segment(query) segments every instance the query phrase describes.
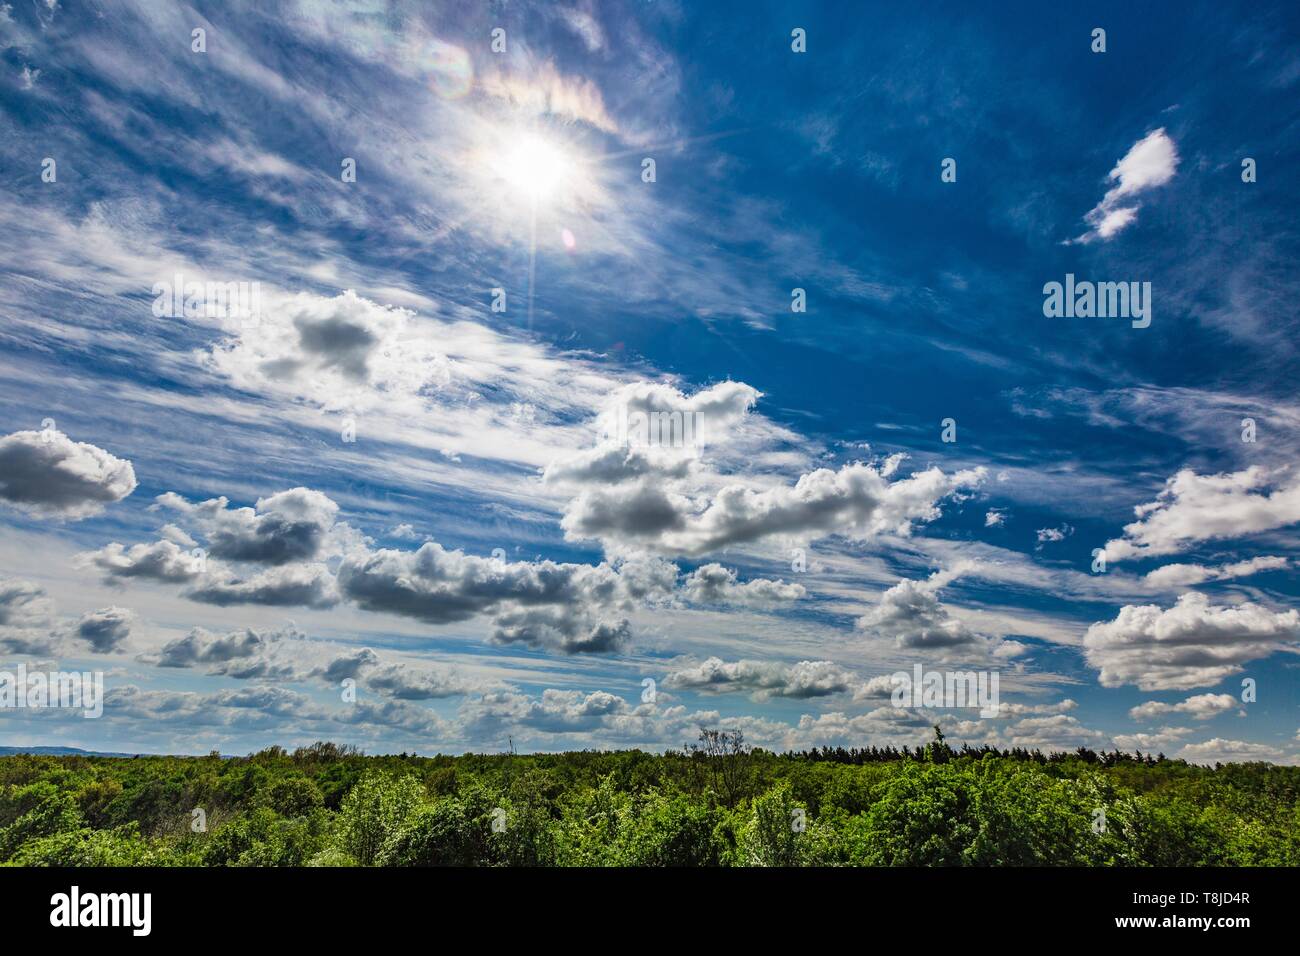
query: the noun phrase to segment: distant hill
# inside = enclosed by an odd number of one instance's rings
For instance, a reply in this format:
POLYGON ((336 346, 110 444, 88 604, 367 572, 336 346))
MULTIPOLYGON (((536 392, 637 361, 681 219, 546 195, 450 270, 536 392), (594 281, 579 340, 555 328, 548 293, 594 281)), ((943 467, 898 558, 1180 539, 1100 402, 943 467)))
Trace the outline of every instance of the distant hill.
POLYGON ((137 756, 137 754, 88 751, 79 748, 60 746, 20 746, 16 747, 0 746, 0 756, 10 756, 23 754, 53 756, 88 756, 95 757, 128 758, 137 756))

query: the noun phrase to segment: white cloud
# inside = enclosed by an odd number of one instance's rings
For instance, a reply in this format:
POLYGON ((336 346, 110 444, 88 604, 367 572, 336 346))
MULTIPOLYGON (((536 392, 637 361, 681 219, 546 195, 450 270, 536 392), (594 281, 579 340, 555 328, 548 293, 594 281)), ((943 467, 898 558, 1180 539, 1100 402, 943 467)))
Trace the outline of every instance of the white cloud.
POLYGON ((1007 730, 1008 740, 1012 746, 1050 750, 1067 750, 1082 745, 1094 745, 1104 740, 1104 736, 1097 731, 1088 728, 1072 715, 1058 714, 1051 716, 1027 717, 1010 725, 1007 730))
POLYGON ((1209 567, 1199 564, 1169 564, 1145 574, 1144 581, 1154 587, 1171 589, 1192 586, 1208 581, 1229 580, 1265 571, 1278 570, 1288 566, 1288 558, 1277 556, 1262 556, 1241 561, 1229 563, 1215 567, 1209 567))
POLYGON ((999 703, 998 719, 1015 718, 1021 718, 1033 716, 1053 716, 1067 713, 1077 709, 1078 703, 1074 700, 1067 697, 1059 701, 1047 704, 1033 704, 999 703))
POLYGON ((84 614, 76 625, 74 631, 75 635, 89 644, 92 650, 98 653, 109 653, 115 651, 128 638, 136 615, 130 610, 115 606, 110 606, 84 614))
POLYGON ((556 16, 573 32, 582 39, 589 52, 595 52, 604 48, 606 44, 604 32, 599 23, 591 13, 574 7, 560 7, 555 10, 556 16))
POLYGON ((18 654, 46 654, 52 652, 57 642, 49 629, 54 622, 55 606, 43 588, 30 581, 19 579, 0 579, 0 647, 18 654))
POLYGON ((1210 605, 1206 596, 1191 591, 1181 596, 1175 606, 1165 609, 1152 605, 1126 605, 1112 622, 1092 624, 1082 640, 1089 665, 1100 670, 1100 683, 1108 688, 1132 683, 1144 690, 1174 690, 1210 686, 1240 671, 1244 663, 1269 656, 1300 636, 1300 611, 1273 612, 1251 602, 1229 607, 1210 605))
POLYGON ((241 330, 237 336, 212 349, 205 358, 210 367, 230 378, 238 387, 264 392, 278 386, 290 386, 327 407, 369 406, 375 399, 374 391, 415 390, 439 370, 436 353, 428 344, 421 350, 407 331, 415 315, 408 310, 379 305, 349 290, 331 299, 306 292, 282 299, 271 298, 255 326, 241 330))
POLYGON ((250 604, 269 606, 328 608, 338 603, 339 597, 334 577, 324 564, 294 564, 269 568, 252 574, 241 575, 219 567, 209 569, 183 594, 190 599, 219 606, 250 604))
POLYGON ((1131 558, 1151 557, 1176 553, 1202 541, 1241 537, 1286 526, 1300 521, 1300 473, 1254 466, 1240 472, 1201 476, 1186 468, 1170 478, 1155 501, 1134 508, 1138 520, 1124 527, 1124 536, 1107 542, 1104 549, 1107 560, 1115 562, 1131 558))
POLYGON ((105 580, 112 582, 131 578, 176 583, 189 582, 199 575, 199 560, 171 540, 160 540, 149 544, 141 543, 127 547, 115 541, 98 550, 82 555, 80 561, 105 571, 105 580))
POLYGON ((314 558, 319 554, 327 534, 334 526, 338 510, 337 504, 319 491, 298 487, 256 500, 255 508, 228 509, 229 501, 223 497, 192 504, 171 492, 158 498, 159 505, 175 509, 188 517, 205 537, 209 556, 232 561, 277 565, 314 558))
POLYGON ((903 579, 887 590, 876 607, 858 619, 856 626, 882 637, 894 639, 899 648, 947 648, 978 643, 981 637, 952 615, 938 599, 937 592, 970 567, 963 565, 950 570, 937 572, 925 580, 903 579))
POLYGON ((1117 748, 1126 752, 1144 751, 1150 753, 1163 751, 1181 742, 1181 739, 1193 733, 1193 729, 1185 727, 1164 727, 1153 733, 1120 734, 1112 738, 1114 744, 1117 748))
POLYGON ((1090 228, 1087 232, 1070 242, 1084 243, 1109 240, 1135 222, 1140 205, 1135 197, 1151 189, 1167 184, 1173 177, 1180 160, 1176 146, 1163 128, 1158 128, 1134 144, 1108 175, 1108 181, 1116 183, 1084 218, 1090 228))
POLYGON ((1152 701, 1136 706, 1129 711, 1129 715, 1135 720, 1149 721, 1157 717, 1172 714, 1185 714, 1199 720, 1207 720, 1239 707, 1239 701, 1230 694, 1202 694, 1190 697, 1180 703, 1174 704, 1152 701))
POLYGON ((545 646, 567 653, 612 651, 626 643, 629 625, 620 612, 630 611, 638 601, 669 595, 677 570, 670 565, 628 563, 621 566, 562 564, 550 561, 514 563, 447 550, 430 540, 413 553, 386 549, 345 556, 338 570, 340 592, 363 609, 412 617, 432 624, 455 623, 482 614, 492 615, 497 625, 495 641, 545 646))
POLYGON ((743 582, 738 581, 736 571, 711 562, 698 568, 684 579, 680 593, 689 601, 707 604, 725 604, 760 607, 803 598, 807 592, 802 585, 761 578, 743 582))
POLYGON ((0 500, 36 514, 75 520, 99 514, 106 505, 120 501, 134 490, 137 483, 131 463, 91 444, 74 441, 51 427, 43 431, 21 431, 0 438, 0 500))
POLYGON ((39 627, 51 623, 54 611, 53 602, 47 597, 44 589, 32 582, 20 579, 0 579, 0 627, 39 627))
POLYGON ((1185 745, 1175 756, 1191 763, 1206 764, 1262 761, 1277 762, 1285 757, 1283 750, 1264 744, 1216 737, 1201 743, 1185 745))
POLYGON ((728 484, 712 495, 690 496, 655 483, 638 483, 630 488, 586 490, 571 503, 562 522, 567 537, 574 540, 601 539, 609 548, 642 547, 663 553, 696 556, 737 545, 755 543, 772 537, 813 538, 834 534, 862 541, 884 533, 908 535, 914 523, 933 521, 940 516, 940 501, 981 483, 986 473, 980 468, 946 474, 935 466, 901 479, 891 481, 887 467, 853 462, 836 471, 821 469, 802 475, 794 485, 758 489, 742 483, 728 484))
MULTIPOLYGON (((250 628, 221 635, 214 634, 202 628, 195 628, 183 637, 167 642, 156 655, 150 655, 144 659, 156 666, 166 668, 187 668, 206 665, 216 668, 213 672, 237 677, 254 676, 238 671, 232 673, 226 667, 232 662, 246 661, 262 654, 269 645, 287 638, 301 639, 303 635, 295 630, 263 632, 250 628)), ((256 676, 265 676, 263 671, 256 676)))
POLYGON ((463 696, 473 693, 483 692, 498 682, 493 682, 467 678, 456 670, 442 666, 388 661, 366 668, 363 672, 365 685, 389 697, 400 700, 429 700, 463 696))
POLYGON ((664 686, 672 689, 695 690, 715 693, 736 692, 751 693, 756 701, 775 697, 804 699, 828 696, 849 691, 856 681, 852 674, 830 661, 803 661, 793 664, 747 660, 725 662, 715 656, 702 662, 674 670, 663 681, 664 686))
MULTIPOLYGON (((486 94, 506 100, 513 109, 537 115, 553 115, 569 121, 578 121, 608 133, 618 133, 618 125, 606 108, 598 86, 588 79, 563 75, 552 62, 542 62, 527 74, 493 69, 482 76, 480 86, 486 94)), ((588 29, 583 38, 595 36, 588 29)))

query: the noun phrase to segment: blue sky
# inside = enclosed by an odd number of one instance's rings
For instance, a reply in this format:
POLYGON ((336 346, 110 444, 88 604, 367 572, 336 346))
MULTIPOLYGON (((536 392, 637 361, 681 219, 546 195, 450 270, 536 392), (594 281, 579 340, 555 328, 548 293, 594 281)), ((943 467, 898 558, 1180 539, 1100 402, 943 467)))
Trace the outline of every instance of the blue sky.
POLYGON ((234 752, 334 738, 373 752, 678 747, 705 726, 737 729, 769 749, 919 743, 937 721, 952 740, 1010 746, 1157 750, 1195 760, 1296 760, 1300 474, 1295 331, 1300 17, 1283 5, 1195 4, 1179 10, 995 5, 572 3, 88 3, 12 0, 0 6, 0 228, 0 662, 104 671, 107 701, 100 720, 57 709, 0 712, 4 742, 154 752, 234 752), (887 675, 914 666, 999 673, 1003 713, 892 707, 887 675), (1077 281, 1149 284, 1149 326, 1132 316, 1047 316, 1045 285, 1077 281), (703 429, 697 445, 611 436, 621 411, 686 415, 703 429), (174 279, 256 289, 247 315, 227 314, 206 287, 189 315, 158 306, 174 279))

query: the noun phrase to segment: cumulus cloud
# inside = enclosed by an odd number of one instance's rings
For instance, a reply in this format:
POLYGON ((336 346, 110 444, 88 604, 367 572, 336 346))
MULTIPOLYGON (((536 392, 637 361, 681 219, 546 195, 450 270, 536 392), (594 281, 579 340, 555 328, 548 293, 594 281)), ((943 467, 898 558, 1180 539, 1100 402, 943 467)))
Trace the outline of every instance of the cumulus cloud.
POLYGON ((346 679, 358 679, 365 668, 379 663, 378 655, 372 650, 368 648, 363 648, 359 650, 334 657, 319 672, 325 681, 331 683, 338 683, 346 679))
POLYGON ((325 495, 307 488, 295 488, 259 499, 253 508, 233 508, 225 497, 194 503, 172 492, 158 497, 157 507, 175 511, 184 527, 167 525, 163 540, 128 547, 116 542, 79 557, 82 563, 100 569, 111 584, 137 578, 184 585, 181 594, 194 601, 222 606, 248 604, 329 608, 345 600, 366 611, 411 617, 432 624, 454 624, 482 615, 491 618, 495 643, 519 643, 569 654, 611 652, 626 647, 632 636, 628 613, 657 603, 720 604, 763 607, 805 596, 803 586, 763 578, 741 581, 735 571, 711 563, 691 572, 678 587, 679 570, 670 560, 644 554, 594 565, 542 561, 509 562, 448 549, 428 538, 418 550, 373 549, 373 542, 338 520, 338 505, 325 495), (195 543, 189 529, 203 539, 204 547, 186 550, 177 541, 195 543))
POLYGON ((985 527, 999 527, 1005 524, 1008 514, 1004 511, 996 509, 990 509, 986 512, 985 519, 985 527))
POLYGON ((334 709, 324 707, 302 692, 271 684, 258 685, 205 693, 142 689, 134 685, 117 686, 106 691, 104 719, 109 722, 126 721, 143 728, 166 727, 169 735, 213 730, 221 733, 248 732, 282 734, 286 724, 302 728, 302 732, 322 739, 337 735, 353 736, 359 729, 389 728, 422 740, 449 740, 456 730, 430 710, 400 700, 362 700, 334 709))
POLYGON ((413 356, 406 334, 414 315, 408 310, 377 304, 349 290, 330 298, 304 292, 267 306, 254 334, 246 334, 213 348, 204 359, 209 366, 243 388, 260 391, 279 386, 304 394, 327 407, 353 406, 373 388, 383 392, 399 388, 416 389, 438 369, 436 353, 428 350, 413 356))
POLYGON ((735 569, 728 569, 717 563, 709 563, 698 568, 684 579, 681 592, 688 601, 704 604, 724 604, 748 606, 764 606, 801 599, 806 595, 806 589, 802 585, 761 578, 739 583, 735 569))
POLYGON ((294 717, 300 721, 320 720, 325 713, 304 694, 284 688, 270 686, 223 690, 210 693, 146 689, 135 685, 123 685, 106 689, 104 715, 108 721, 132 720, 146 725, 160 723, 175 727, 275 726, 276 718, 294 717))
POLYGON ((1034 716, 1021 719, 1008 726, 1007 739, 1012 746, 1031 748, 1059 750, 1070 749, 1082 745, 1094 745, 1106 739, 1100 732, 1088 728, 1070 714, 1057 714, 1050 716, 1034 716))
POLYGON ((1022 655, 1028 652, 1030 648, 1029 645, 1013 640, 1001 640, 992 650, 993 656, 998 659, 1008 660, 1022 655))
POLYGON ((1100 671, 1100 684, 1109 688, 1132 683, 1144 690, 1181 690, 1210 685, 1240 671, 1246 662, 1268 656, 1300 637, 1300 611, 1273 612, 1249 602, 1234 606, 1212 606, 1204 595, 1191 592, 1182 595, 1174 607, 1163 609, 1154 605, 1125 605, 1114 621, 1092 624, 1083 640, 1087 663, 1100 671))
POLYGON ((222 665, 233 661, 253 658, 269 644, 283 636, 277 632, 265 635, 251 628, 219 635, 202 628, 194 628, 184 637, 166 643, 151 661, 156 666, 168 668, 186 668, 204 665, 222 665))
POLYGON ((747 384, 728 380, 687 395, 669 384, 650 382, 631 383, 614 391, 596 416, 596 427, 601 441, 594 447, 552 462, 544 469, 543 478, 549 484, 565 486, 609 486, 642 479, 653 479, 654 483, 678 481, 704 469, 700 457, 707 446, 732 442, 762 394, 747 384))
POLYGON ((1277 748, 1264 744, 1216 737, 1201 743, 1185 745, 1175 756, 1191 763, 1206 764, 1263 761, 1278 761, 1285 756, 1284 752, 1277 748))
POLYGON ((498 627, 493 638, 500 642, 550 647, 566 653, 608 652, 624 645, 630 631, 626 619, 616 612, 629 610, 640 600, 667 594, 676 571, 669 566, 671 577, 641 565, 624 566, 563 564, 550 561, 513 563, 470 555, 430 541, 413 553, 386 549, 346 556, 338 567, 340 593, 365 610, 398 614, 434 624, 456 623, 481 614, 492 614, 498 627))
POLYGON ((1234 538, 1280 528, 1300 521, 1300 472, 1252 466, 1244 471, 1201 476, 1186 468, 1169 479, 1155 501, 1137 506, 1134 511, 1138 520, 1124 527, 1122 537, 1107 542, 1103 551, 1108 561, 1116 562, 1127 559, 1158 556, 1176 553, 1202 541, 1234 538))
POLYGON ((376 664, 365 671, 364 679, 366 686, 394 699, 405 700, 430 700, 460 696, 483 691, 497 682, 470 679, 450 668, 392 662, 376 664))
POLYGON ((591 449, 550 464, 544 469, 543 478, 546 483, 561 485, 612 485, 640 478, 677 479, 687 477, 697 460, 672 450, 655 447, 631 447, 615 444, 608 444, 591 449))
POLYGON ((626 700, 604 691, 584 692, 545 689, 539 698, 508 691, 485 694, 467 701, 461 708, 460 714, 468 735, 474 737, 491 736, 513 727, 553 733, 588 732, 610 726, 611 718, 631 714, 635 709, 626 700))
POLYGON ((857 682, 851 673, 830 661, 803 661, 793 664, 747 660, 726 662, 714 656, 702 662, 674 670, 664 679, 664 686, 675 689, 704 691, 714 693, 739 692, 750 693, 759 701, 775 697, 798 699, 816 698, 846 692, 857 682))
POLYGON ((907 740, 914 742, 934 723, 928 715, 913 710, 890 707, 877 708, 867 713, 850 715, 838 710, 817 715, 803 714, 794 729, 779 724, 781 745, 787 748, 828 745, 846 745, 861 746, 865 741, 897 744, 907 740))
POLYGON ((1240 707, 1237 699, 1228 694, 1202 694, 1189 697, 1180 703, 1172 704, 1154 701, 1150 701, 1130 709, 1129 714, 1134 720, 1150 721, 1157 717, 1173 714, 1184 714, 1198 720, 1206 720, 1240 707))
POLYGON ((250 575, 242 576, 218 569, 207 572, 183 593, 192 600, 219 606, 250 604, 266 606, 328 608, 338 603, 339 597, 334 576, 324 564, 297 564, 270 568, 250 575))
POLYGON ((109 606, 83 615, 74 628, 75 636, 88 643, 94 652, 107 653, 115 651, 128 637, 135 619, 134 613, 130 610, 115 606, 109 606))
POLYGON ((535 564, 480 557, 457 550, 449 550, 431 540, 412 552, 384 549, 347 557, 338 568, 341 591, 364 609, 404 615, 438 625, 466 620, 508 600, 537 605, 576 600, 580 590, 574 580, 588 570, 583 566, 546 562, 535 564))
POLYGON ((192 504, 173 492, 159 496, 159 505, 176 509, 192 520, 206 539, 208 553, 213 557, 235 561, 277 565, 316 557, 328 532, 334 525, 338 510, 337 504, 320 492, 298 486, 258 500, 253 508, 229 508, 229 501, 224 497, 192 504))
POLYGON ((91 444, 73 441, 56 429, 40 431, 20 431, 0 438, 0 500, 34 514, 76 520, 99 514, 107 505, 118 502, 132 493, 137 484, 131 463, 91 444))
POLYGON ((110 584, 135 579, 192 585, 184 594, 197 601, 221 605, 248 603, 328 607, 339 600, 326 565, 305 559, 323 555, 322 541, 331 533, 348 532, 347 525, 331 525, 336 505, 320 493, 297 489, 258 501, 258 509, 226 509, 225 498, 186 507, 198 515, 210 550, 194 549, 187 551, 170 539, 127 546, 114 542, 79 557, 80 562, 100 569, 110 584), (239 565, 255 566, 243 572, 211 558, 225 558, 239 565))
POLYGON ((1149 752, 1160 752, 1181 742, 1181 739, 1193 733, 1193 729, 1186 727, 1164 727, 1153 733, 1120 734, 1112 738, 1115 747, 1126 752, 1144 751, 1149 752))
POLYGON ((54 604, 46 595, 44 589, 32 582, 20 579, 0 579, 0 627, 24 628, 45 626, 51 623, 54 611, 54 604))
POLYGON ((136 544, 128 548, 117 542, 110 543, 103 548, 81 556, 81 561, 103 570, 106 582, 115 583, 125 579, 138 579, 172 583, 188 582, 199 576, 201 564, 199 558, 185 551, 172 540, 161 540, 156 542, 136 544))
POLYGON ((1037 541, 1040 546, 1045 543, 1053 543, 1063 541, 1072 534, 1074 530, 1072 526, 1065 524, 1058 528, 1051 528, 1037 529, 1036 536, 1037 541))
POLYGON ((390 728, 413 736, 422 741, 452 739, 458 732, 457 728, 427 708, 413 704, 406 700, 390 699, 375 701, 362 699, 338 712, 334 718, 345 724, 370 725, 390 728))
POLYGON ((1108 181, 1115 183, 1105 194, 1100 202, 1084 218, 1089 227, 1088 231, 1071 241, 1075 243, 1087 243, 1110 240, 1136 221, 1140 203, 1135 199, 1138 195, 1168 183, 1173 177, 1180 161, 1176 146, 1163 127, 1153 131, 1134 144, 1108 175, 1108 181))
POLYGON ((487 614, 495 624, 492 640, 577 653, 609 652, 624 647, 632 635, 627 613, 651 603, 669 603, 678 593, 686 601, 762 606, 803 596, 803 587, 761 578, 745 582, 722 566, 707 566, 688 576, 679 592, 677 566, 661 558, 643 556, 597 565, 505 561, 448 550, 430 539, 418 550, 371 549, 371 542, 337 521, 338 505, 318 492, 298 487, 258 500, 255 508, 232 508, 225 497, 192 503, 173 493, 159 496, 158 506, 173 510, 204 539, 207 549, 184 550, 175 540, 193 540, 185 529, 173 527, 165 539, 128 548, 118 542, 81 556, 81 562, 101 569, 109 582, 142 579, 186 585, 181 593, 192 600, 222 606, 250 604, 328 608, 346 599, 366 611, 398 614, 434 624, 451 624, 487 614), (328 564, 310 557, 338 561, 337 572, 328 564))
POLYGON ((986 472, 981 468, 946 474, 936 466, 902 479, 891 480, 889 467, 853 462, 836 471, 823 468, 801 476, 794 486, 781 486, 759 490, 741 482, 728 484, 712 495, 688 495, 654 483, 641 482, 628 488, 585 490, 571 503, 562 522, 567 537, 577 540, 600 539, 616 547, 631 545, 663 553, 696 556, 773 537, 804 538, 836 534, 856 540, 866 540, 883 533, 909 534, 914 523, 933 521, 941 515, 939 504, 943 499, 980 484, 986 472))
POLYGON ((504 744, 508 734, 516 741, 535 742, 544 747, 555 747, 550 740, 554 735, 566 735, 568 747, 599 741, 618 741, 626 746, 650 746, 666 742, 677 743, 697 736, 702 726, 734 725, 735 719, 721 718, 716 711, 690 711, 679 705, 665 706, 648 703, 633 704, 618 696, 602 690, 587 691, 546 689, 537 697, 513 691, 491 692, 469 698, 458 709, 457 726, 464 739, 480 746, 488 741, 504 744))
POLYGON ((356 680, 389 699, 413 701, 439 699, 501 688, 500 681, 468 678, 451 667, 385 659, 368 647, 339 653, 335 644, 310 640, 291 623, 273 631, 260 631, 250 628, 219 635, 198 627, 182 638, 167 643, 156 655, 140 658, 159 667, 180 668, 203 667, 207 673, 240 679, 305 680, 313 677, 335 687, 345 679, 356 680))
POLYGON ((896 685, 891 675, 885 674, 872 677, 855 689, 853 700, 858 701, 877 701, 890 700, 896 685))
POLYGON ((631 624, 626 618, 593 620, 588 610, 550 607, 516 607, 501 611, 496 617, 492 640, 501 644, 523 643, 530 646, 551 648, 567 654, 610 653, 623 649, 631 640, 631 624))
POLYGON ((647 703, 635 704, 603 690, 590 691, 547 689, 536 697, 512 691, 488 693, 467 699, 458 710, 457 726, 464 739, 480 746, 488 741, 504 744, 508 734, 517 742, 531 742, 554 749, 554 735, 566 735, 566 746, 607 746, 609 741, 618 741, 621 745, 643 747, 672 745, 696 738, 703 727, 742 731, 751 743, 783 748, 792 728, 788 725, 756 717, 724 717, 715 710, 691 711, 682 706, 647 703))
POLYGON ((320 733, 328 728, 388 728, 443 745, 459 737, 459 728, 426 708, 410 703, 500 688, 499 681, 466 678, 449 668, 384 660, 368 648, 339 653, 333 644, 310 640, 292 624, 275 630, 259 631, 251 628, 218 635, 197 627, 182 638, 167 643, 157 654, 141 656, 141 660, 161 667, 203 668, 206 673, 244 680, 283 681, 316 678, 334 686, 346 678, 358 679, 382 698, 360 696, 355 703, 329 712, 298 691, 262 682, 253 689, 206 694, 145 691, 133 686, 120 689, 107 701, 115 716, 166 720, 168 727, 189 724, 283 728, 286 720, 321 724, 320 733))
POLYGON ((58 642, 50 630, 54 620, 55 607, 42 588, 32 582, 19 579, 0 579, 0 648, 19 654, 50 654, 58 642))
POLYGON ((997 719, 1020 719, 1028 717, 1051 716, 1063 714, 1076 710, 1078 706, 1077 702, 1069 698, 1065 698, 1059 701, 1043 704, 1024 704, 1009 702, 1000 702, 998 712, 997 719))
POLYGON ((969 568, 964 565, 950 570, 937 572, 925 580, 903 579, 887 590, 876 607, 858 619, 856 626, 883 638, 893 638, 899 648, 947 648, 978 643, 982 638, 953 616, 937 597, 937 592, 969 568))
POLYGON ((339 602, 334 577, 324 563, 314 560, 361 544, 361 539, 346 524, 336 523, 338 505, 320 492, 299 487, 259 499, 253 508, 230 508, 226 497, 193 503, 172 492, 159 496, 156 507, 172 508, 204 538, 204 547, 186 549, 176 541, 195 543, 186 530, 167 524, 163 540, 128 547, 116 542, 79 556, 80 563, 101 569, 107 582, 118 584, 134 579, 189 585, 182 594, 192 600, 222 606, 249 604, 327 608, 339 602))
POLYGON ((606 438, 624 444, 666 448, 683 448, 687 434, 693 436, 697 445, 708 445, 721 441, 749 415, 762 393, 746 383, 727 380, 688 395, 667 384, 650 382, 631 383, 617 390, 598 417, 598 425, 606 438))
POLYGON ((596 423, 602 437, 595 447, 553 461, 542 471, 545 483, 574 492, 561 522, 568 540, 598 540, 610 554, 653 553, 694 557, 771 538, 804 541, 833 534, 861 541, 884 533, 907 535, 915 524, 939 518, 939 503, 983 482, 983 468, 946 474, 936 466, 900 479, 897 473, 905 455, 805 472, 792 487, 771 476, 746 473, 758 459, 781 465, 807 462, 806 451, 792 452, 791 436, 752 412, 762 393, 742 382, 724 381, 689 395, 663 383, 636 382, 617 390, 598 413, 596 423))

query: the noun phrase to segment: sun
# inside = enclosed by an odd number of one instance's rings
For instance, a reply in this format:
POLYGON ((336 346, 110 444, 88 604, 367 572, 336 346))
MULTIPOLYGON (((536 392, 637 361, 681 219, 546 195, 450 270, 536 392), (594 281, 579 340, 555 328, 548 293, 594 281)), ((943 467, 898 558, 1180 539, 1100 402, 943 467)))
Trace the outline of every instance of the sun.
POLYGON ((521 133, 505 146, 496 170, 510 187, 536 203, 543 203, 552 199, 565 188, 573 166, 572 161, 558 145, 534 133, 521 133))

